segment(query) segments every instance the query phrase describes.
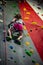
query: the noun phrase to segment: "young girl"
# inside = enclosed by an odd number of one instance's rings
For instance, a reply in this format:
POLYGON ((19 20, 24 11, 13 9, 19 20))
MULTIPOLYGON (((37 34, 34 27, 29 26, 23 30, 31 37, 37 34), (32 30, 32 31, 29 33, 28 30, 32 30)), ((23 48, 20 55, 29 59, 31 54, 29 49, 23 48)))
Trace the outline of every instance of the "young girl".
POLYGON ((12 24, 14 24, 13 27, 8 29, 9 35, 11 39, 12 37, 12 31, 14 30, 18 30, 18 31, 20 35, 18 38, 19 41, 23 36, 22 32, 23 34, 23 26, 24 24, 20 14, 17 14, 14 18, 10 24, 14 23, 12 24))

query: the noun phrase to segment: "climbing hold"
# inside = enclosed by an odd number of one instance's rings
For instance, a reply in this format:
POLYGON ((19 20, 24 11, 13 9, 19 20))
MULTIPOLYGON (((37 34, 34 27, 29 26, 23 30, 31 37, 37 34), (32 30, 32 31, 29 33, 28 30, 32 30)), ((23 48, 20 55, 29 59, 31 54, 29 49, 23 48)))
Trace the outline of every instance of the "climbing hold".
POLYGON ((32 53, 33 55, 34 51, 33 49, 32 49, 30 49, 30 53, 32 53))
POLYGON ((32 32, 32 29, 29 31, 32 32))
POLYGON ((40 9, 42 8, 38 7, 36 8, 40 9))
POLYGON ((29 56, 33 55, 29 52, 31 51, 25 50, 25 53, 29 56))
POLYGON ((3 38, 3 42, 6 42, 5 38, 4 40, 3 38))
POLYGON ((14 61, 15 63, 17 62, 15 61, 14 61))
POLYGON ((9 46, 11 50, 12 48, 13 50, 13 46, 9 46))
POLYGON ((32 49, 31 45, 29 48, 32 49))
POLYGON ((13 59, 13 57, 10 57, 10 59, 13 59))
POLYGON ((29 18, 30 17, 25 17, 24 20, 28 20, 29 18))
POLYGON ((31 14, 29 13, 31 12, 26 12, 27 15, 31 14))
POLYGON ((41 26, 41 29, 43 29, 43 26, 41 26))
POLYGON ((22 57, 25 58, 25 56, 22 57))
POLYGON ((32 63, 36 63, 36 60, 34 59, 32 59, 32 63))
POLYGON ((16 4, 13 4, 12 7, 16 7, 16 4))
POLYGON ((21 42, 19 40, 15 40, 14 42, 19 45, 21 45, 21 42))
POLYGON ((3 20, 0 19, 0 22, 3 23, 3 20))
POLYGON ((41 65, 39 63, 35 63, 35 65, 41 65))
POLYGON ((38 23, 36 22, 32 22, 33 25, 36 25, 38 23))
POLYGON ((24 11, 26 11, 26 8, 23 8, 24 11))
POLYGON ((30 42, 25 42, 26 46, 29 46, 30 44, 30 42))
POLYGON ((27 36, 30 36, 28 32, 27 36))
POLYGON ((26 26, 23 26, 23 29, 26 30, 26 26))
POLYGON ((17 51, 13 50, 14 53, 17 51))
POLYGON ((9 41, 12 39, 8 36, 7 38, 6 36, 6 40, 9 41))
POLYGON ((1 57, 0 60, 1 61, 2 61, 1 57))

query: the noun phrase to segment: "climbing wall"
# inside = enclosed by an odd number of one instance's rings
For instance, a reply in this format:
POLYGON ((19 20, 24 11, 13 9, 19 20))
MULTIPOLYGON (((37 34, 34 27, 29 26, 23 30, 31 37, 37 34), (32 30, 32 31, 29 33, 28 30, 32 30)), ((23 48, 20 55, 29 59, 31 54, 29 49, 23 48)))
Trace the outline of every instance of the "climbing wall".
MULTIPOLYGON (((0 62, 2 63, 0 65, 5 65, 5 62, 6 62, 6 65, 43 65, 43 64, 37 51, 36 48, 34 47, 34 45, 29 33, 28 32, 26 28, 26 26, 23 27, 25 29, 23 30, 23 37, 22 40, 20 40, 20 42, 21 44, 19 45, 19 44, 17 44, 14 42, 14 40, 10 40, 10 41, 8 41, 6 40, 6 43, 4 42, 4 40, 3 40, 4 38, 3 38, 3 23, 2 22, 0 22, 1 30, 0 31, 2 32, 0 33, 0 41, 2 42, 0 43, 0 52, 2 53, 0 54, 0 59, 2 60, 0 62), (6 51, 5 51, 5 48, 6 48, 6 51), (6 57, 5 57, 5 54, 6 54, 6 57), (5 44, 7 44, 5 45, 5 44), (5 47, 5 46, 7 46, 5 47), (6 59, 6 60, 5 60, 6 59)), ((7 31, 8 27, 7 27, 11 20, 13 19, 13 17, 16 13, 20 13, 20 11, 18 7, 18 5, 16 1, 9 1, 6 3, 6 7, 5 7, 5 21, 6 21, 6 31, 7 31)), ((16 33, 14 33, 16 35, 16 33)), ((25 10, 25 9, 24 9, 25 10)))

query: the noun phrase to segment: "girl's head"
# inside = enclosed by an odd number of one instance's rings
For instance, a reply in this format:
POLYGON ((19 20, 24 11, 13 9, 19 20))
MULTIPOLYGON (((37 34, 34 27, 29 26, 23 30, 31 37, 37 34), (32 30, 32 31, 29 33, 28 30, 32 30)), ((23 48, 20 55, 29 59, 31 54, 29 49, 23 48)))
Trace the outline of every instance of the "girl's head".
POLYGON ((18 19, 17 20, 21 19, 21 15, 20 14, 16 14, 14 18, 18 19))

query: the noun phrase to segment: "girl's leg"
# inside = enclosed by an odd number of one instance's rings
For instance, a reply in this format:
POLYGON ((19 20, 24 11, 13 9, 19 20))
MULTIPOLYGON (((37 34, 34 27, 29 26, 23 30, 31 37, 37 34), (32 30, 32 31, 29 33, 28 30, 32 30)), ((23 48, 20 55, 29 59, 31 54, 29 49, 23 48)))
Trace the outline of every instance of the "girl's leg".
POLYGON ((8 31, 10 38, 12 38, 11 31, 11 29, 8 29, 8 31))
POLYGON ((22 39, 23 35, 22 33, 24 32, 21 31, 19 32, 20 36, 19 35, 18 40, 22 39))

